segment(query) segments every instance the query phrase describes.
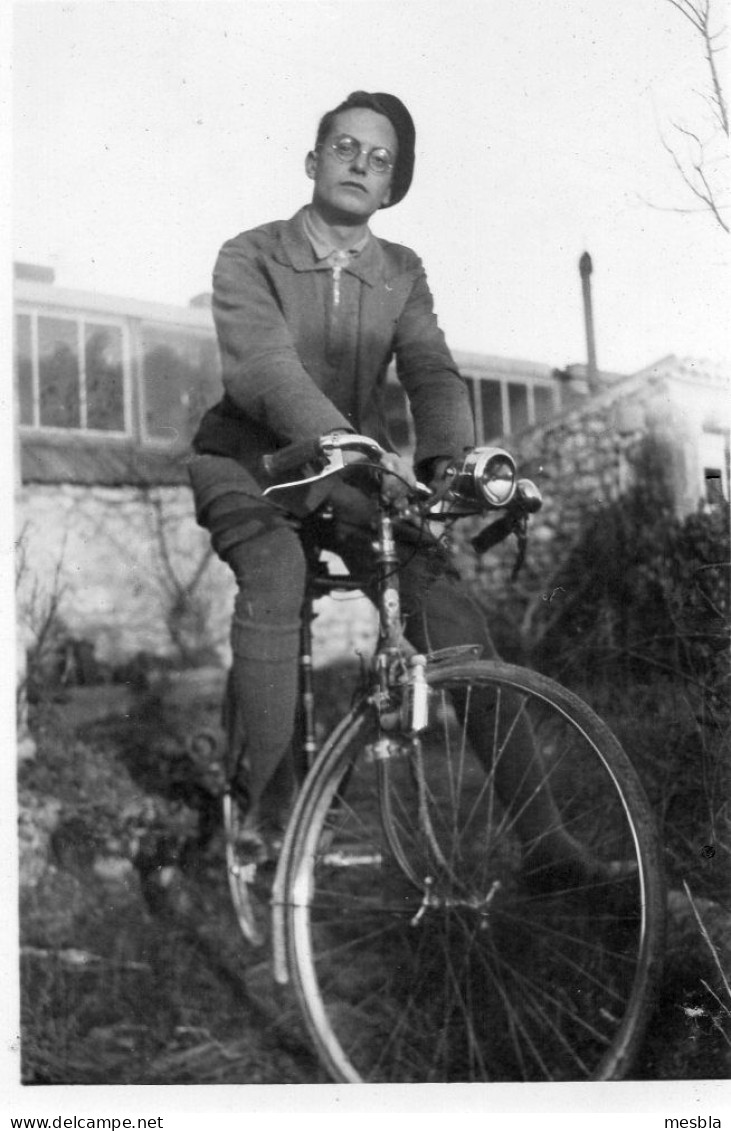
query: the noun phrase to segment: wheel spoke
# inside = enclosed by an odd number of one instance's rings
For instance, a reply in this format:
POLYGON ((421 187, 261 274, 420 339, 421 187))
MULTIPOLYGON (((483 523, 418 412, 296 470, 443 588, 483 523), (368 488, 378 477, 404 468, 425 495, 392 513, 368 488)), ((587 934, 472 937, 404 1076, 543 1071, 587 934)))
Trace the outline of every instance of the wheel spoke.
POLYGON ((299 814, 285 880, 289 961, 298 971, 294 982, 322 1060, 336 1080, 437 1082, 614 1078, 623 1070, 641 1033, 661 939, 661 890, 652 820, 636 778, 618 744, 585 705, 542 676, 495 662, 466 662, 430 675, 435 720, 418 738, 390 733, 385 760, 375 765, 363 755, 365 722, 356 718, 324 753, 299 814), (548 867, 552 845, 563 833, 599 860, 637 860, 643 886, 613 880, 561 882, 561 872, 548 867), (525 882, 520 866, 527 851, 537 858, 542 843, 548 856, 543 890, 539 865, 525 882), (334 867, 339 852, 354 859, 353 867, 334 867), (326 851, 313 852, 325 827, 329 830, 326 851), (347 778, 347 803, 338 795, 347 778))

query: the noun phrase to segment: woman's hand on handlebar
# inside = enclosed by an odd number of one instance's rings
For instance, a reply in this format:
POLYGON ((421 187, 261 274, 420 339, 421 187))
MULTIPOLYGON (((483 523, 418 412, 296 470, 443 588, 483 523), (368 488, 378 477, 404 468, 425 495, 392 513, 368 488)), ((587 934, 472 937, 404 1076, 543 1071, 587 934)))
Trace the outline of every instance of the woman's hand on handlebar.
POLYGON ((382 479, 382 489, 387 498, 395 502, 406 499, 416 490, 417 481, 410 462, 397 454, 387 452, 381 458, 381 462, 387 473, 382 479))
MULTIPOLYGON (((325 464, 320 463, 319 473, 302 481, 310 483, 319 478, 329 478, 337 471, 346 467, 357 469, 359 465, 372 468, 378 464, 385 474, 378 475, 380 487, 385 497, 395 503, 405 502, 417 492, 417 480, 410 461, 394 453, 387 452, 375 441, 368 437, 337 429, 316 439, 295 442, 263 457, 263 467, 270 477, 281 476, 301 469, 304 464, 312 461, 316 464, 324 458, 325 464)), ((330 485, 330 492, 333 496, 339 489, 336 482, 330 485)), ((274 484, 266 493, 281 489, 281 485, 274 484)), ((353 477, 353 483, 357 484, 357 477, 353 477)))
MULTIPOLYGON (((387 474, 380 477, 381 489, 386 497, 393 502, 408 498, 416 489, 417 481, 410 461, 394 453, 381 450, 378 461, 387 474)), ((346 466, 372 462, 372 458, 362 451, 350 450, 344 446, 341 450, 343 462, 346 466)), ((340 433, 335 433, 335 438, 340 438, 340 433)), ((347 439, 347 434, 343 434, 343 439, 347 439)))

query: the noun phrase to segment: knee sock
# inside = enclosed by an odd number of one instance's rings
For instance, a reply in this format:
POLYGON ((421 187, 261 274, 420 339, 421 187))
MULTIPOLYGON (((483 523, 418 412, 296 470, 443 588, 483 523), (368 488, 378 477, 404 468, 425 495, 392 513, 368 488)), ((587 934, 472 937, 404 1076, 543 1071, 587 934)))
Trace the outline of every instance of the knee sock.
POLYGON ((245 758, 247 783, 251 807, 258 810, 268 783, 282 787, 287 776, 286 771, 275 774, 281 763, 288 763, 293 729, 298 687, 297 657, 299 624, 273 627, 253 621, 243 624, 236 618, 232 635, 233 659, 231 676, 232 714, 229 724, 229 734, 245 758))
POLYGON ((297 537, 290 529, 271 531, 235 548, 227 557, 236 575, 239 588, 235 603, 231 634, 233 659, 229 682, 227 731, 231 745, 230 764, 232 771, 244 761, 246 770, 246 785, 252 810, 259 811, 271 793, 272 806, 289 799, 292 783, 290 750, 297 702, 300 621, 305 575, 304 557, 297 537))

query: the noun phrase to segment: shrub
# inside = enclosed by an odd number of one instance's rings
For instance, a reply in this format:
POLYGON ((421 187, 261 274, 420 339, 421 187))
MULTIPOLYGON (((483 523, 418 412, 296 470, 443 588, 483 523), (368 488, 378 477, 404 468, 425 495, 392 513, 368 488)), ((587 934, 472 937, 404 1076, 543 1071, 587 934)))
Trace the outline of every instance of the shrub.
POLYGON ((725 680, 729 614, 729 515, 725 507, 676 519, 670 495, 664 481, 661 449, 649 443, 644 446, 635 468, 637 484, 622 498, 591 515, 575 547, 559 571, 554 582, 561 599, 542 606, 534 617, 535 640, 531 659, 565 678, 608 676, 623 683, 648 680, 652 672, 674 673, 690 685, 697 684, 704 694, 721 695, 725 680))
POLYGON ((670 880, 691 880, 703 894, 719 898, 726 891, 731 860, 731 768, 728 754, 731 723, 729 648, 729 513, 723 507, 677 519, 663 477, 662 450, 646 443, 636 466, 636 486, 623 497, 590 516, 575 547, 553 580, 559 598, 536 607, 530 662, 580 692, 612 726, 637 767, 664 830, 670 880), (700 855, 710 847, 716 854, 709 859, 700 855))

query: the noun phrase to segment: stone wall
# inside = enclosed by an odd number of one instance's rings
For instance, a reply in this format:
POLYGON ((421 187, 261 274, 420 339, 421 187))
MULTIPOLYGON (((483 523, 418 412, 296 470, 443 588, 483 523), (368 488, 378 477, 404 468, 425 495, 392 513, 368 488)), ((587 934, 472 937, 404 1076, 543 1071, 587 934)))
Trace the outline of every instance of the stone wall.
MULTIPOLYGON (((52 607, 59 638, 84 643, 95 664, 107 669, 117 668, 142 653, 176 663, 217 662, 225 666, 229 660, 229 624, 235 588, 227 568, 210 553, 207 534, 196 525, 189 488, 112 488, 29 484, 17 493, 16 510, 18 557, 17 617, 19 639, 25 648, 32 648, 52 607)), ((346 594, 319 601, 315 633, 315 662, 320 665, 373 647, 374 615, 368 601, 358 595, 346 594)))
POLYGON ((181 488, 116 488, 63 485, 29 485, 23 488, 16 506, 17 537, 22 561, 18 600, 18 623, 32 634, 52 601, 57 599, 59 616, 70 636, 93 644, 95 658, 102 664, 118 664, 141 652, 168 657, 186 645, 195 617, 204 615, 208 624, 206 639, 214 647, 221 643, 222 608, 226 598, 215 562, 204 567, 208 552, 204 533, 196 528, 188 491, 181 488))
POLYGON ((463 574, 469 579, 476 593, 493 612, 505 604, 513 633, 529 648, 531 623, 539 602, 551 600, 557 573, 578 540, 580 531, 590 516, 621 498, 635 481, 635 461, 649 436, 662 448, 666 478, 680 509, 689 509, 687 486, 692 445, 683 442, 683 421, 670 389, 663 380, 651 381, 646 378, 624 380, 621 389, 611 389, 548 422, 503 439, 503 446, 515 456, 520 475, 532 479, 543 493, 543 509, 529 520, 527 561, 516 582, 510 581, 517 547, 513 538, 477 561, 467 542, 480 524, 472 524, 457 535, 458 556, 463 574))

